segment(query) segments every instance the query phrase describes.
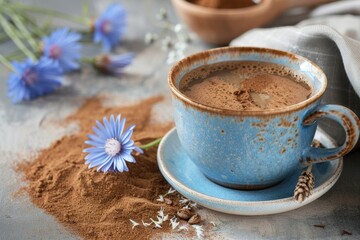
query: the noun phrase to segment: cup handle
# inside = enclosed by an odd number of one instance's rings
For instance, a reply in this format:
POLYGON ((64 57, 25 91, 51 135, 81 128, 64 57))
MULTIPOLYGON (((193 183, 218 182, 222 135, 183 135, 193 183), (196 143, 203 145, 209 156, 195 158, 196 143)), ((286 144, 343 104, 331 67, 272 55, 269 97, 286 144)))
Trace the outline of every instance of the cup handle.
POLYGON ((315 123, 317 119, 324 117, 328 118, 337 122, 344 128, 346 134, 346 138, 344 144, 336 148, 315 148, 310 146, 306 149, 300 162, 304 165, 308 165, 312 164, 336 159, 343 156, 352 150, 356 144, 359 138, 359 133, 360 123, 359 119, 354 112, 347 108, 339 105, 333 105, 329 104, 327 105, 319 105, 304 119, 303 124, 306 125, 311 125, 315 123))

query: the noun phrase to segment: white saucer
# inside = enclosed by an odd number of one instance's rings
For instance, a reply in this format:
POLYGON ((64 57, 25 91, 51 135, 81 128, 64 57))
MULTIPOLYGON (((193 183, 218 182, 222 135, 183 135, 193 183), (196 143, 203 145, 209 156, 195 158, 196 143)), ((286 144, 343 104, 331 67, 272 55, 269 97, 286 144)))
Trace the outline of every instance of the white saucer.
MULTIPOLYGON (((165 135, 160 144, 158 150, 158 165, 163 175, 170 184, 179 192, 187 198, 205 207, 221 212, 240 215, 262 215, 279 213, 289 211, 303 206, 315 200, 327 192, 336 182, 340 176, 343 166, 343 158, 331 161, 314 165, 312 171, 315 177, 315 186, 311 196, 306 199, 303 203, 296 202, 293 197, 293 192, 299 176, 302 170, 298 170, 290 175, 280 183, 272 187, 262 190, 247 191, 241 190, 237 190, 223 187, 212 182, 201 173, 185 153, 180 144, 177 134, 175 127, 165 135)), ((315 138, 321 142, 325 147, 330 148, 336 146, 333 140, 323 131, 320 128, 316 133, 315 138)))

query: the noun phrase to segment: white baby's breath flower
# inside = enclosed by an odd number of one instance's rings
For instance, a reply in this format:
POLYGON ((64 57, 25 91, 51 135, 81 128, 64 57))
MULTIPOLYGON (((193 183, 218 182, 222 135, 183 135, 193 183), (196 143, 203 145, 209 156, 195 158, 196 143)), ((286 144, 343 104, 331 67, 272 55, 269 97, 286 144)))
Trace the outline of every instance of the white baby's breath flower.
POLYGON ((188 46, 188 44, 187 43, 182 41, 177 41, 179 42, 176 42, 174 46, 177 51, 181 51, 183 52, 188 46))
POLYGON ((166 62, 170 65, 184 58, 185 56, 184 51, 181 49, 179 49, 175 48, 175 49, 168 52, 168 56, 166 62))
POLYGON ((166 37, 162 39, 161 44, 162 50, 166 51, 171 49, 172 47, 173 49, 174 44, 173 40, 170 36, 166 36, 166 37))
POLYGON ((163 222, 163 218, 159 216, 155 216, 157 217, 157 221, 161 226, 163 222))
POLYGON ((157 216, 159 223, 160 221, 162 225, 162 222, 164 222, 168 220, 168 215, 169 214, 165 215, 164 210, 165 210, 164 207, 161 207, 159 211, 158 212, 158 216, 157 216))
POLYGON ((180 24, 176 24, 174 27, 174 32, 178 33, 182 31, 183 30, 183 26, 180 24))
POLYGON ((167 47, 166 47, 167 41, 163 42, 163 49, 167 50, 171 50, 168 52, 167 63, 169 65, 174 63, 184 58, 185 57, 185 53, 184 52, 186 49, 188 44, 187 43, 182 41, 172 42, 167 45, 167 47))
POLYGON ((187 209, 191 210, 191 208, 189 204, 186 205, 182 208, 187 209))
POLYGON ((168 18, 168 14, 166 9, 162 8, 159 10, 159 12, 156 16, 157 19, 161 21, 166 20, 168 18))
MULTIPOLYGON (((154 223, 156 229, 157 228, 162 228, 163 221, 164 222, 168 220, 168 214, 166 215, 165 216, 164 209, 165 211, 164 207, 161 207, 159 211, 158 210, 158 215, 156 216, 157 220, 156 222, 154 219, 150 218, 151 222, 154 223)), ((146 225, 150 226, 149 225, 151 224, 147 224, 143 222, 144 227, 146 225)))
POLYGON ((183 50, 176 50, 176 57, 177 61, 181 60, 181 59, 185 58, 185 54, 183 50))
POLYGON ((179 203, 182 205, 186 205, 182 208, 190 209, 194 208, 198 208, 198 207, 197 203, 194 202, 186 198, 185 198, 184 199, 183 195, 179 201, 179 203))
POLYGON ((190 200, 183 197, 181 197, 181 199, 179 201, 180 204, 185 204, 189 202, 190 200))
POLYGON ((170 224, 173 230, 179 225, 179 221, 178 223, 177 219, 175 215, 174 217, 170 219, 170 223, 169 226, 170 224))
POLYGON ((157 34, 151 33, 146 33, 144 40, 146 44, 150 44, 154 43, 157 39, 158 38, 157 34))
POLYGON ((162 219, 164 216, 164 209, 165 211, 164 207, 161 207, 159 211, 158 212, 158 217, 159 215, 162 219))
POLYGON ((159 195, 159 198, 155 200, 159 202, 164 202, 164 198, 163 195, 159 195))
POLYGON ((129 219, 132 225, 132 229, 136 228, 134 227, 141 225, 135 221, 131 219, 129 219))
POLYGON ((211 230, 216 231, 219 229, 219 224, 218 224, 213 221, 208 222, 211 224, 212 228, 211 230))
POLYGON ((198 208, 198 207, 197 203, 193 202, 189 203, 190 207, 193 208, 198 208))
MULTIPOLYGON (((185 57, 185 50, 187 49, 188 45, 191 41, 191 37, 182 24, 173 24, 168 18, 168 12, 162 7, 156 17, 160 22, 161 33, 158 35, 151 33, 147 33, 145 36, 145 42, 148 44, 155 42, 159 39, 161 43, 161 49, 168 52, 168 57, 167 55, 166 63, 170 65, 180 60, 185 57)), ((165 193, 164 197, 167 195, 165 193)))
POLYGON ((150 219, 154 224, 156 229, 157 228, 162 228, 161 223, 162 225, 162 222, 156 221, 151 218, 150 219))
POLYGON ((150 223, 144 222, 142 219, 142 222, 143 226, 147 227, 151 225, 152 223, 151 221, 150 223))
POLYGON ((214 231, 218 231, 223 225, 224 224, 221 220, 217 219, 216 221, 211 221, 209 222, 212 227, 211 230, 214 231))
POLYGON ((188 230, 187 226, 183 225, 178 228, 178 232, 181 231, 188 231, 188 230))
POLYGON ((171 187, 170 187, 167 193, 167 195, 172 194, 173 193, 177 191, 171 187))
POLYGON ((187 44, 191 43, 192 41, 192 37, 187 33, 183 31, 183 32, 177 34, 178 40, 187 44))
POLYGON ((170 65, 176 62, 177 56, 176 57, 176 52, 172 50, 172 51, 169 52, 167 58, 166 62, 169 66, 170 65))
POLYGON ((159 198, 155 200, 157 201, 162 202, 163 202, 166 200, 163 198, 169 195, 174 193, 175 191, 176 193, 176 190, 170 187, 167 193, 163 195, 159 195, 159 198))
POLYGON ((193 229, 194 228, 198 238, 201 239, 204 237, 204 230, 202 226, 200 225, 192 225, 193 229))

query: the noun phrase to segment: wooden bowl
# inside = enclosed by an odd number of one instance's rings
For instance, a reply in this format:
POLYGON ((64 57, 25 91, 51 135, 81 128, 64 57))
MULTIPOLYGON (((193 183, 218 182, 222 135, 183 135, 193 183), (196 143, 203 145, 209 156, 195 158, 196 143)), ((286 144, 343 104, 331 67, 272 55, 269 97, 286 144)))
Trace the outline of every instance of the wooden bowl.
POLYGON ((192 3, 186 0, 172 0, 173 5, 177 14, 182 22, 186 25, 204 41, 212 44, 221 45, 227 44, 233 39, 250 29, 262 26, 268 23, 283 12, 290 8, 305 6, 312 6, 333 1, 333 0, 267 0, 262 0, 258 5, 251 5, 252 0, 242 0, 247 7, 228 9, 221 9, 205 7, 192 3))

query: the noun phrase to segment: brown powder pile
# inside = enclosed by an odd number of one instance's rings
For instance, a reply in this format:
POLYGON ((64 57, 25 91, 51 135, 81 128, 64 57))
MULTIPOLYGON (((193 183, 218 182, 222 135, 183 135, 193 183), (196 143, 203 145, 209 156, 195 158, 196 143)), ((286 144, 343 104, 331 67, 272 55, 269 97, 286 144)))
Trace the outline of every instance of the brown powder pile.
POLYGON ((256 5, 253 0, 243 0, 239 1, 229 0, 188 0, 189 2, 205 7, 221 9, 225 9, 242 8, 248 7, 256 5))
MULTIPOLYGON (((128 163, 129 172, 119 173, 107 173, 97 172, 93 169, 88 169, 84 162, 85 154, 81 151, 87 147, 83 142, 87 139, 86 134, 91 132, 96 119, 100 120, 105 116, 116 115, 120 113, 127 118, 127 124, 136 124, 133 139, 144 144, 155 138, 162 136, 171 128, 173 124, 157 125, 150 124, 150 119, 152 106, 160 101, 162 97, 154 97, 131 106, 121 107, 103 107, 99 98, 89 99, 76 113, 69 117, 68 121, 77 121, 81 128, 80 132, 70 136, 66 136, 57 141, 48 148, 42 151, 36 159, 18 166, 19 171, 23 172, 28 183, 28 192, 34 204, 48 213, 56 217, 58 221, 86 239, 147 239, 155 234, 170 231, 168 222, 164 224, 162 229, 146 228, 140 225, 132 230, 129 219, 133 219, 141 224, 141 220, 148 222, 150 217, 155 219, 162 205, 165 209, 165 214, 175 215, 178 208, 176 200, 172 206, 160 203, 155 200, 158 196, 167 192, 170 187, 161 174, 156 163, 156 147, 145 151, 145 154, 136 157, 137 164, 128 163)), ((176 197, 169 195, 170 199, 176 197)))

